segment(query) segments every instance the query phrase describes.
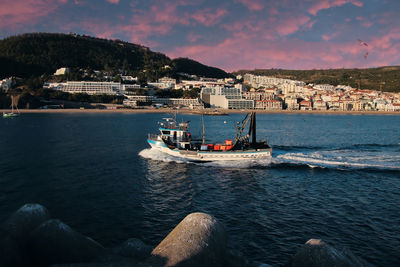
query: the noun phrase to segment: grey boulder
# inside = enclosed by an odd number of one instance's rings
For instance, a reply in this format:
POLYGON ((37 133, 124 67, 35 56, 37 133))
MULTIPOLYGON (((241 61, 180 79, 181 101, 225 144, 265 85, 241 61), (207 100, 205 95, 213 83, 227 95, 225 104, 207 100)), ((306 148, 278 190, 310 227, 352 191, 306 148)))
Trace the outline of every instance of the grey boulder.
POLYGON ((185 217, 167 236, 152 252, 152 256, 149 262, 155 265, 172 266, 225 266, 226 247, 227 239, 225 228, 213 216, 203 213, 192 213, 185 217))

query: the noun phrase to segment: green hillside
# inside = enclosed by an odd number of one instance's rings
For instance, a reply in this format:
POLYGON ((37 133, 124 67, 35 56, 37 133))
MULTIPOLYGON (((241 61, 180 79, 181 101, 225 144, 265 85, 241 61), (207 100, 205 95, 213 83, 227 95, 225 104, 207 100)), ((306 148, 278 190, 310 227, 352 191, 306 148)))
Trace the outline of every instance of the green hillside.
POLYGON ((210 67, 202 64, 193 60, 186 58, 178 58, 173 60, 174 69, 175 69, 177 73, 182 72, 190 74, 194 74, 199 76, 217 78, 224 78, 233 75, 229 75, 224 71, 220 69, 214 67, 210 67))
MULTIPOLYGON (((182 66, 181 59, 172 60, 162 53, 153 52, 149 48, 139 45, 125 42, 118 40, 109 40, 71 34, 32 33, 9 37, 4 39, 0 40, 0 77, 16 76, 26 78, 24 77, 38 76, 44 74, 52 74, 57 69, 61 67, 78 68, 83 68, 95 70, 103 70, 112 73, 121 70, 130 75, 142 75, 148 80, 153 80, 166 75, 172 76, 179 72, 187 72, 182 66)), ((190 74, 195 74, 201 76, 207 75, 207 77, 227 77, 230 75, 222 70, 206 66, 197 62, 189 60, 185 66, 190 70, 190 74)))
POLYGON ((382 89, 382 91, 393 92, 400 92, 400 66, 390 66, 392 67, 387 67, 363 69, 337 69, 315 70, 293 70, 271 69, 242 70, 235 72, 235 75, 249 73, 256 75, 274 76, 277 77, 303 81, 307 83, 342 85, 349 85, 355 88, 367 89, 378 90, 382 89))

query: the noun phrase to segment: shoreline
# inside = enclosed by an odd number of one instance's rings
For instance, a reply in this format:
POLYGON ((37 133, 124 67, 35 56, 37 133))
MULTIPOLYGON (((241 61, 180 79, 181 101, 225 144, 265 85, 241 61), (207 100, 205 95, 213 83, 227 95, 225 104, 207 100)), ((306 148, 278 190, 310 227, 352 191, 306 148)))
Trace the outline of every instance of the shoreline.
MULTIPOLYGON (((176 112, 180 114, 192 114, 197 115, 201 114, 199 110, 181 109, 177 110, 168 108, 160 108, 158 109, 19 109, 20 113, 167 113, 176 112)), ((400 115, 400 112, 386 111, 336 111, 304 110, 236 110, 232 110, 218 109, 218 113, 217 111, 216 114, 211 114, 211 116, 218 116, 228 114, 242 114, 251 112, 255 111, 259 114, 303 114, 337 115, 400 115)), ((0 109, 0 112, 10 112, 10 109, 0 109)), ((205 112, 213 111, 215 109, 210 109, 205 112)))

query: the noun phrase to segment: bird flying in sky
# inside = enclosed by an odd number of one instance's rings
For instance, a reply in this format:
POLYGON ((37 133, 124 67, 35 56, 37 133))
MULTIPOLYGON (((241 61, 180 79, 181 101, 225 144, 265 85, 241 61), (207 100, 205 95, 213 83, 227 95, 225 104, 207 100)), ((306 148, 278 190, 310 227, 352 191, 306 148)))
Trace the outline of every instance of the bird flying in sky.
POLYGON ((359 39, 358 40, 361 46, 362 45, 367 46, 368 48, 368 44, 365 42, 359 39))

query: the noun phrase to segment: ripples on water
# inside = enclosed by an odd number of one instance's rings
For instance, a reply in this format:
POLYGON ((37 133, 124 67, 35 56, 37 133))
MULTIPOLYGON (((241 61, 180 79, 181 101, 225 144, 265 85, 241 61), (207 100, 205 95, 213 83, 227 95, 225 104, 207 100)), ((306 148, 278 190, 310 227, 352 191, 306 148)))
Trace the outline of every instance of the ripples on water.
MULTIPOLYGON (((197 211, 208 212, 224 223, 229 235, 229 246, 240 251, 251 260, 280 265, 295 253, 297 247, 311 238, 321 238, 339 247, 344 246, 371 263, 384 266, 395 266, 400 264, 400 169, 400 116, 270 115, 258 115, 258 138, 266 136, 273 147, 273 160, 206 163, 192 163, 166 155, 161 155, 148 148, 145 139, 148 132, 156 133, 156 122, 166 115, 160 114, 39 114, 24 114, 17 119, 0 121, 0 147, 4 155, 0 159, 0 219, 4 220, 12 211, 27 202, 38 202, 49 208, 53 215, 107 246, 119 243, 130 237, 138 237, 153 245, 158 244, 167 233, 189 213, 197 211)), ((222 141, 226 136, 232 137, 232 122, 242 118, 240 114, 227 117, 207 117, 207 137, 215 141, 222 141)), ((184 115, 184 120, 192 120, 193 134, 201 132, 199 116, 184 115)))

